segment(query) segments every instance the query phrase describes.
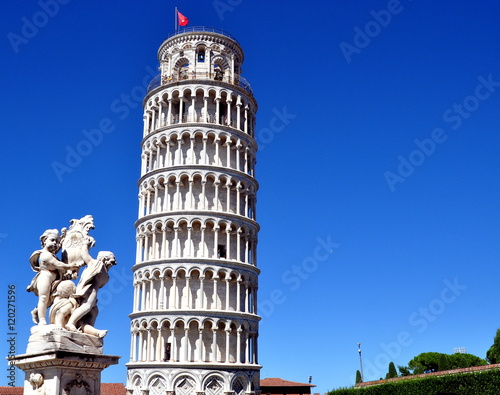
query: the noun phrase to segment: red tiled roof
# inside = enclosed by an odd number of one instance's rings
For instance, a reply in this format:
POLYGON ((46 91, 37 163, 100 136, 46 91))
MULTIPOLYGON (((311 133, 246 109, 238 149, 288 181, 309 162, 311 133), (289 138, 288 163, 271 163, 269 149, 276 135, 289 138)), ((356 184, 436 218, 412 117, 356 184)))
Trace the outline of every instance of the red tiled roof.
POLYGON ((23 395, 23 393, 24 387, 18 387, 4 386, 0 386, 0 395, 23 395))
POLYGON ((261 379, 260 382, 260 386, 269 387, 315 387, 315 385, 303 383, 295 382, 284 380, 280 378, 267 378, 265 379, 261 379))
POLYGON ((120 383, 101 383, 101 395, 124 395, 126 394, 126 390, 124 384, 120 383))
MULTIPOLYGON (((120 383, 101 383, 101 395, 126 395, 126 390, 124 384, 120 383)), ((23 391, 24 387, 20 387, 0 386, 0 395, 23 395, 23 391)))

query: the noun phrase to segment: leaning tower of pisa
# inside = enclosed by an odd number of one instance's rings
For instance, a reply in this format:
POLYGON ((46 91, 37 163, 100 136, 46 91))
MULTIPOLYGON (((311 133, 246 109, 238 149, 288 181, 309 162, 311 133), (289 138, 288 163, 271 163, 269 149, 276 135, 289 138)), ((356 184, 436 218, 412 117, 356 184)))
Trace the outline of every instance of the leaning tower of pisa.
POLYGON ((255 116, 257 105, 250 86, 240 73, 244 57, 240 44, 228 33, 216 29, 203 27, 180 30, 169 36, 159 47, 158 56, 161 72, 151 83, 143 103, 144 121, 141 176, 139 180, 139 210, 136 224, 137 252, 134 274, 134 302, 131 317, 131 348, 127 384, 128 394, 171 395, 238 395, 259 393, 259 366, 257 358, 258 317, 256 309, 259 271, 256 258, 257 237, 259 228, 255 218, 256 193, 258 186, 254 173, 257 146, 254 138, 255 116))

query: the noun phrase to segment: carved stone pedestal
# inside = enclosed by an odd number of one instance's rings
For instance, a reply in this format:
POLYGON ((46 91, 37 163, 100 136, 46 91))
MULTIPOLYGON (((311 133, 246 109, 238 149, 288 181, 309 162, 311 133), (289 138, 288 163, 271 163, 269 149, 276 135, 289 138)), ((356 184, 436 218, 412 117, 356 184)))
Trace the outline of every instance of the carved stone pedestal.
POLYGON ((100 395, 101 371, 110 365, 117 364, 119 357, 99 354, 79 353, 67 351, 55 351, 38 354, 28 354, 18 355, 12 358, 12 360, 16 366, 25 372, 24 389, 24 395, 100 395))
POLYGON ((54 325, 43 325, 41 326, 33 326, 31 329, 31 336, 29 337, 26 354, 37 354, 61 350, 85 354, 103 354, 103 339, 98 337, 82 333, 72 332, 66 330, 56 329, 54 325))

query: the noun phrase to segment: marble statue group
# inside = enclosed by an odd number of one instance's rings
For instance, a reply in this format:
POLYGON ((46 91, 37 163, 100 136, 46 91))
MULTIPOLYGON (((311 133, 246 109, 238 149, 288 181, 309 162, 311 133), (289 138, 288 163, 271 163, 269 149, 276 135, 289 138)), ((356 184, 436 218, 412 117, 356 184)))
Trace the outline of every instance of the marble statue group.
POLYGON ((95 260, 88 251, 96 244, 94 238, 87 233, 94 228, 93 216, 88 215, 78 220, 74 219, 70 221, 71 225, 69 229, 63 228, 60 235, 58 229, 48 229, 40 237, 42 249, 34 251, 30 258, 30 264, 36 274, 27 290, 38 296, 38 303, 31 313, 34 323, 38 325, 53 325, 54 329, 85 333, 100 338, 106 336, 107 330, 98 330, 94 326, 98 312, 97 301, 98 290, 108 282, 109 278, 108 270, 117 263, 114 254, 108 251, 100 251, 95 260), (47 312, 50 307, 49 319, 47 322, 47 312), (61 259, 56 255, 61 250, 61 259), (80 276, 79 269, 85 267, 80 276))

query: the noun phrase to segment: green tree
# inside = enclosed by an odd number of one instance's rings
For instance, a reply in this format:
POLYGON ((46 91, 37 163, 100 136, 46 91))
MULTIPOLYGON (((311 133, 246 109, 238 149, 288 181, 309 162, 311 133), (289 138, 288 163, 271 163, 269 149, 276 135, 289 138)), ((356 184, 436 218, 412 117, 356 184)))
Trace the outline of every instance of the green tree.
POLYGON ((477 366, 486 365, 487 363, 485 360, 474 355, 465 353, 456 353, 451 355, 434 352, 428 352, 426 353, 422 353, 413 358, 408 364, 409 368, 413 370, 413 374, 420 374, 429 371, 436 371, 477 366))
POLYGON ((497 329, 496 335, 495 335, 493 344, 487 352, 486 355, 486 360, 491 364, 493 364, 500 363, 500 329, 497 329))
POLYGON ((444 354, 442 354, 439 356, 438 363, 438 371, 442 371, 451 369, 451 365, 450 364, 448 355, 444 354))
POLYGON ((409 368, 413 370, 413 374, 420 374, 426 371, 437 371, 439 363, 438 364, 439 359, 442 354, 435 352, 425 352, 427 353, 422 353, 414 357, 408 364, 409 368))
POLYGON ((450 365, 450 369, 462 368, 469 367, 486 365, 488 363, 483 359, 471 354, 465 353, 456 353, 448 356, 448 360, 450 365))
POLYGON ((390 362, 389 365, 388 369, 388 373, 386 377, 387 378, 393 378, 398 377, 397 371, 395 366, 393 362, 390 362))
POLYGON ((356 377, 355 381, 356 385, 357 383, 361 383, 362 382, 362 378, 361 373, 358 369, 356 372, 356 377))
POLYGON ((464 354, 456 354, 456 357, 451 358, 451 362, 453 367, 456 368, 464 368, 468 367, 468 363, 466 359, 463 355, 464 354))
POLYGON ((409 367, 405 366, 398 366, 398 369, 402 377, 403 376, 409 376, 411 375, 411 371, 410 371, 409 367))

